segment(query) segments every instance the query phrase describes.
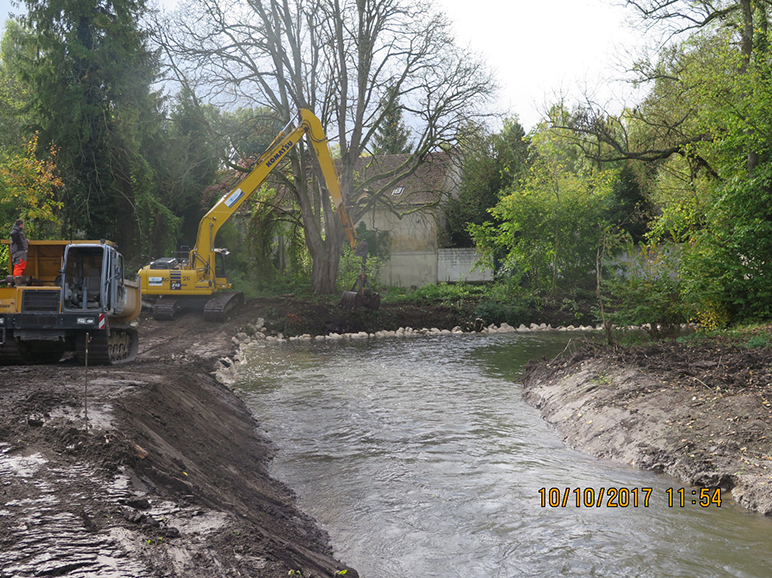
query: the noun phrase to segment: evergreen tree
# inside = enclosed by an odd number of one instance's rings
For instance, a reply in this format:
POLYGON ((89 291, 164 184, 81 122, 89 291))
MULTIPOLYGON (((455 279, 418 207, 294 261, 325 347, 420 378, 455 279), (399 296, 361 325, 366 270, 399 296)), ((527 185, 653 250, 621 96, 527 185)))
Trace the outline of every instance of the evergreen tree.
POLYGON ((30 99, 30 90, 7 63, 15 57, 19 47, 18 37, 24 33, 17 22, 9 18, 6 22, 2 40, 0 44, 0 103, 0 150, 5 155, 27 152, 25 144, 31 136, 27 131, 31 121, 24 112, 25 104, 30 99))
POLYGON ((445 211, 447 222, 445 245, 453 247, 473 247, 475 243, 468 229, 470 224, 479 225, 491 219, 489 209, 497 205, 503 191, 521 178, 526 173, 529 150, 529 145, 523 128, 517 119, 507 119, 500 134, 491 135, 481 128, 472 128, 463 141, 463 161, 459 195, 448 202, 445 211))
POLYGON ((406 154, 411 152, 410 139, 410 130, 406 127, 402 118, 402 109, 399 104, 396 86, 392 86, 388 89, 381 102, 381 120, 373 138, 374 154, 406 154))
POLYGON ((18 37, 20 48, 11 64, 30 89, 29 111, 40 133, 40 151, 47 151, 52 144, 58 152, 58 164, 64 182, 62 220, 65 236, 107 237, 118 241, 127 254, 149 249, 146 239, 151 231, 160 230, 166 233, 158 242, 168 244, 176 232, 177 220, 160 198, 154 166, 160 159, 149 160, 142 154, 147 144, 155 138, 160 126, 157 100, 149 88, 156 71, 155 57, 146 47, 146 34, 138 24, 146 9, 145 0, 26 0, 27 14, 19 19, 26 32, 18 37))

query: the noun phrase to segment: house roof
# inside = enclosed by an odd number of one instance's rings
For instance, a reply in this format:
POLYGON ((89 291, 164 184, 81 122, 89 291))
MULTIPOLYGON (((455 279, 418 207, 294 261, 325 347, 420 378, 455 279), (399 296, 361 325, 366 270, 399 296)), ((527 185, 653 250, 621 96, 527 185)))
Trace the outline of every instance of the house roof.
POLYGON ((457 187, 457 172, 452 155, 444 151, 428 154, 423 162, 410 172, 410 154, 381 155, 373 157, 360 157, 355 165, 355 177, 357 185, 364 185, 364 192, 371 195, 382 194, 385 201, 391 204, 409 206, 432 204, 438 202, 443 195, 452 193, 457 187))

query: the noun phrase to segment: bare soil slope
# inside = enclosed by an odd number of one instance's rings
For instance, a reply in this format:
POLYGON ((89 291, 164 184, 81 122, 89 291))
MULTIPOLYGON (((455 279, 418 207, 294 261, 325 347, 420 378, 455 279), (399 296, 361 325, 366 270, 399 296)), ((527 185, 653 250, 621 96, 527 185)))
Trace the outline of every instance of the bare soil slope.
POLYGON ((772 353, 768 348, 753 349, 720 341, 690 347, 672 341, 646 346, 598 349, 588 346, 550 361, 529 364, 524 375, 524 398, 541 410, 543 417, 555 426, 569 445, 594 455, 673 475, 689 484, 731 490, 735 499, 745 507, 770 515, 772 511, 772 353))
MULTIPOLYGON (((237 397, 210 377, 221 356, 233 354, 232 334, 276 304, 253 301, 226 324, 206 324, 194 313, 164 324, 145 318, 140 323, 141 342, 139 360, 126 366, 83 369, 69 360, 50 366, 0 367, 0 577, 51 576, 149 577, 286 576, 292 569, 305 576, 330 576, 346 567, 331 558, 327 535, 295 506, 293 492, 267 475, 267 466, 273 451, 270 442, 257 432, 258 424, 237 397)), ((357 576, 350 568, 346 576, 357 576)))

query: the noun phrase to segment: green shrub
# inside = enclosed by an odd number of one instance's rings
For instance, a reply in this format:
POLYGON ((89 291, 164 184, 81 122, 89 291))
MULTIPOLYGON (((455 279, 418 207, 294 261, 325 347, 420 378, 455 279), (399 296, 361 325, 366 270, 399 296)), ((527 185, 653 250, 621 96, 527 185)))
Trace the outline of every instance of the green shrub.
POLYGON ((765 348, 769 346, 770 342, 770 336, 765 334, 756 334, 751 337, 745 344, 748 349, 765 348))
MULTIPOLYGON (((337 289, 341 292, 351 290, 358 278, 361 272, 361 265, 362 259, 354 254, 350 247, 346 247, 341 258, 336 283, 337 289)), ((373 289, 378 285, 380 276, 384 261, 382 258, 370 255, 366 262, 366 271, 367 279, 373 289)))
POLYGON ((681 293, 678 256, 676 251, 662 250, 656 247, 643 247, 635 259, 629 264, 619 265, 616 276, 605 284, 610 296, 607 300, 611 310, 608 314, 609 320, 618 327, 639 326, 649 326, 648 331, 652 337, 657 338, 675 334, 677 328, 691 317, 691 310, 682 300, 681 293))
POLYGON ((494 324, 500 325, 504 322, 516 327, 527 322, 531 313, 526 303, 514 301, 508 303, 504 303, 488 299, 485 299, 479 302, 474 312, 475 317, 482 319, 486 325, 494 324))
POLYGON ((427 285, 412 292, 393 296, 396 302, 453 306, 459 306, 462 302, 470 300, 478 300, 487 295, 490 290, 490 286, 482 285, 474 285, 466 283, 450 283, 442 282, 442 283, 427 285))

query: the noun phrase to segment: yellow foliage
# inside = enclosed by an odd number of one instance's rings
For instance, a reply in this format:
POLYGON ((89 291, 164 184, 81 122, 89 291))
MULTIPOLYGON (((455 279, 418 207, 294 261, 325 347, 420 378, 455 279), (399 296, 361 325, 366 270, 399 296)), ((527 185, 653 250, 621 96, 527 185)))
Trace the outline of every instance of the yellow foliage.
MULTIPOLYGON (((46 223, 58 225, 59 221, 56 213, 63 205, 56 200, 56 189, 63 185, 61 178, 57 175, 54 160, 57 151, 52 147, 49 151, 49 159, 41 160, 36 157, 38 138, 36 133, 25 145, 25 153, 21 155, 12 155, 0 163, 0 210, 11 220, 23 218, 39 225, 46 223)), ((29 232, 34 235, 34 228, 29 232)))
POLYGON ((712 331, 728 326, 731 320, 731 316, 725 305, 711 299, 704 302, 700 305, 696 314, 696 319, 705 330, 712 331))

